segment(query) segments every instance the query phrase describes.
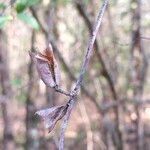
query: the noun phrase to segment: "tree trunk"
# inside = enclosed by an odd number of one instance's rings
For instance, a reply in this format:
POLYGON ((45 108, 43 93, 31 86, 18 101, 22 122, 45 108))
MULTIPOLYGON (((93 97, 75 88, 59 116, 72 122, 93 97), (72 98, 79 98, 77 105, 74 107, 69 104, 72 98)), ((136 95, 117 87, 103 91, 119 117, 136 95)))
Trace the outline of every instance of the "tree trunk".
POLYGON ((2 93, 0 93, 8 98, 6 100, 2 102, 1 109, 2 107, 2 113, 4 125, 3 136, 3 150, 13 150, 14 148, 14 140, 12 128, 12 121, 11 123, 12 116, 10 116, 10 103, 9 99, 12 93, 11 92, 10 80, 9 76, 8 59, 7 53, 8 53, 6 46, 5 36, 2 30, 0 30, 0 67, 1 65, 0 74, 0 78, 2 93))
MULTIPOLYGON (((131 17, 132 25, 132 29, 131 54, 131 83, 133 87, 133 98, 136 102, 136 100, 141 100, 143 91, 143 87, 146 74, 147 66, 147 61, 145 55, 144 50, 142 46, 141 39, 141 11, 141 1, 139 0, 131 0, 131 5, 133 4, 136 6, 133 8, 131 8, 132 18, 131 17)), ((135 105, 135 107, 134 107, 137 119, 135 121, 136 130, 135 133, 135 139, 138 141, 135 141, 135 149, 138 150, 144 150, 144 135, 143 131, 141 113, 141 109, 139 105, 135 105)))
MULTIPOLYGON (((33 68, 33 63, 34 62, 30 61, 28 67, 28 74, 29 78, 28 85, 27 95, 26 104, 26 143, 25 148, 29 150, 37 150, 39 145, 38 136, 38 132, 36 128, 35 115, 34 116, 36 109, 34 103, 32 100, 32 92, 34 83, 33 81, 34 77, 33 68)), ((35 35, 34 31, 32 31, 31 48, 32 53, 34 51, 34 47, 35 35)))

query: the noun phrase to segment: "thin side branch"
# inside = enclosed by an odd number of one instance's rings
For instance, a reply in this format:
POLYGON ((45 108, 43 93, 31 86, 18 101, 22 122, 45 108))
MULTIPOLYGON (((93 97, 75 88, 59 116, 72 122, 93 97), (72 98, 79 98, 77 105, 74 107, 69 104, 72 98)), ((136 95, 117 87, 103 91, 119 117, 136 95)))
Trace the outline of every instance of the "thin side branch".
MULTIPOLYGON (((114 100, 117 100, 117 95, 114 85, 113 80, 107 68, 104 60, 103 59, 101 52, 99 50, 99 46, 97 41, 96 39, 94 44, 95 48, 95 52, 98 59, 102 67, 102 69, 100 68, 101 71, 99 72, 103 72, 102 74, 106 79, 108 83, 113 96, 114 100)), ((84 7, 81 2, 75 2, 76 7, 78 11, 83 18, 88 28, 90 33, 92 32, 92 23, 89 18, 84 8, 84 7)))
POLYGON ((108 4, 108 0, 105 0, 102 7, 99 12, 98 16, 96 20, 96 22, 93 29, 91 36, 89 40, 87 49, 85 57, 83 63, 80 73, 79 77, 76 83, 76 86, 74 90, 78 90, 80 87, 83 80, 83 77, 86 70, 88 66, 89 61, 92 54, 93 48, 93 47, 97 34, 102 21, 103 16, 107 5, 108 4))
POLYGON ((65 91, 57 86, 55 86, 54 89, 55 91, 64 95, 67 96, 71 97, 72 95, 68 92, 65 91))

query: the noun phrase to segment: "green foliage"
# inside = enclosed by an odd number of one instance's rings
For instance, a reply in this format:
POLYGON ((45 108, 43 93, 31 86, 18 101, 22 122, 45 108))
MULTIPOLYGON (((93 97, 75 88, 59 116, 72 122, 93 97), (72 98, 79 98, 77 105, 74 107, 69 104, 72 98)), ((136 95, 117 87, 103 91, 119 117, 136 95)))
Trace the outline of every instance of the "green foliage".
POLYGON ((24 12, 20 13, 17 15, 19 19, 26 23, 34 29, 37 30, 39 30, 39 25, 36 19, 32 16, 24 12))
POLYGON ((14 18, 10 15, 5 15, 7 16, 0 16, 0 28, 4 27, 7 22, 13 19, 14 18))
POLYGON ((18 99, 20 103, 24 104, 25 103, 27 98, 26 97, 26 93, 24 91, 20 91, 20 92, 16 97, 17 101, 18 99))
MULTIPOLYGON (((33 16, 26 14, 28 13, 23 12, 28 8, 39 3, 42 0, 17 0, 15 4, 15 9, 17 13, 18 18, 23 21, 29 25, 34 29, 37 30, 39 29, 39 25, 36 20, 33 16)), ((2 15, 4 16, 0 16, 0 28, 4 27, 7 22, 13 19, 14 18, 10 15, 2 15)), ((3 9, 7 6, 3 3, 0 3, 0 9, 3 9)))
POLYGON ((41 0, 17 0, 15 10, 16 8, 17 16, 18 18, 30 26, 34 29, 37 30, 39 29, 39 25, 37 21, 34 17, 30 15, 25 12, 24 11, 28 8, 39 3, 41 0))
POLYGON ((15 77, 17 78, 14 78, 11 82, 12 86, 19 87, 20 87, 22 83, 21 78, 15 77))
POLYGON ((18 2, 17 0, 16 9, 17 13, 20 13, 24 11, 27 7, 27 1, 25 0, 19 0, 18 2))
POLYGON ((4 3, 0 3, 0 9, 5 9, 6 7, 6 6, 4 3))
POLYGON ((36 5, 42 1, 40 0, 25 0, 27 1, 27 5, 30 6, 36 5))
POLYGON ((22 12, 27 8, 34 5, 38 4, 40 1, 41 0, 18 0, 16 3, 16 9, 17 13, 21 13, 22 12))

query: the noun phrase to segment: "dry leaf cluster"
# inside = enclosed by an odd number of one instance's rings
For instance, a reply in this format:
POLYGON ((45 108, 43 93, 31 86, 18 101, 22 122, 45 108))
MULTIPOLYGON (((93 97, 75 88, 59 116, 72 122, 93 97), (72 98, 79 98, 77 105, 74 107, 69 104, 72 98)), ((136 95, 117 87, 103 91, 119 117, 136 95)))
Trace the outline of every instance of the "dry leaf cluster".
MULTIPOLYGON (((32 59, 35 64, 39 75, 41 79, 45 84, 46 86, 54 88, 59 86, 60 78, 60 72, 58 64, 54 56, 53 49, 50 43, 47 48, 44 51, 40 52, 29 52, 30 55, 32 59)), ((68 104, 64 105, 66 106, 55 106, 50 108, 37 111, 36 114, 41 117, 41 118, 44 122, 46 129, 47 127, 50 133, 53 129, 58 120, 60 120, 66 114, 68 106, 68 104)))

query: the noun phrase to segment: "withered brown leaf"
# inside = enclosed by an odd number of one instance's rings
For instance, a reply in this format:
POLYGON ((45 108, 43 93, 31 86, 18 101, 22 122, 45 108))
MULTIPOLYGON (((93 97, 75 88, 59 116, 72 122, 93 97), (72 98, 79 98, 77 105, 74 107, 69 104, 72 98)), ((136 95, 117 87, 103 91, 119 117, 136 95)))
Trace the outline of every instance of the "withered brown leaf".
POLYGON ((46 109, 40 110, 35 113, 36 114, 41 117, 41 118, 44 122, 45 126, 49 131, 50 132, 52 131, 54 127, 58 120, 59 120, 65 115, 67 111, 68 105, 64 105, 66 106, 56 106, 46 109))
POLYGON ((54 56, 53 50, 51 44, 49 44, 49 45, 43 52, 33 53, 30 52, 31 57, 33 57, 33 59, 36 64, 38 72, 40 76, 40 77, 47 86, 53 87, 59 85, 60 78, 60 74, 59 67, 56 60, 54 56))

